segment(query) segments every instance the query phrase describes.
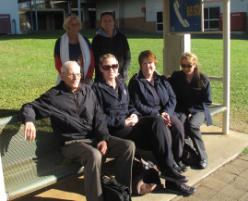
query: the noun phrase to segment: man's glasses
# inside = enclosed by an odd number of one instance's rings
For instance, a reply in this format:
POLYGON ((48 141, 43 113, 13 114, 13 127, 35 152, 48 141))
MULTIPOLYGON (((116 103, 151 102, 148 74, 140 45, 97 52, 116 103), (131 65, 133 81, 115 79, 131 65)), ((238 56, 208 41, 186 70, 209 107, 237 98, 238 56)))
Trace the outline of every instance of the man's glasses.
POLYGON ((111 69, 112 67, 113 70, 118 68, 120 66, 117 64, 113 64, 111 65, 103 65, 102 68, 103 70, 107 71, 111 69))
POLYGON ((79 78, 83 75, 81 73, 78 73, 74 74, 66 74, 66 76, 72 79, 72 78, 77 77, 75 78, 79 78))
POLYGON ((181 64, 181 67, 184 68, 192 68, 194 66, 191 64, 181 64))

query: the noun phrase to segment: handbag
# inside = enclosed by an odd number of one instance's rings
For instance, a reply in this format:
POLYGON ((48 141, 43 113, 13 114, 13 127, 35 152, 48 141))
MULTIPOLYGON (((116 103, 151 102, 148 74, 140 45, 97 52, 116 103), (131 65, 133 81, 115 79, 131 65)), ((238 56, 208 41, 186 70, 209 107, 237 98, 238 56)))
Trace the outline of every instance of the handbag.
POLYGON ((160 174, 161 174, 157 167, 153 162, 149 161, 145 161, 142 157, 137 157, 136 155, 136 157, 134 160, 132 174, 133 172, 133 180, 132 189, 134 194, 137 195, 143 195, 147 193, 149 193, 155 190, 155 188, 159 188, 161 187, 160 174), (143 184, 143 188, 142 186, 143 184))
POLYGON ((103 195, 104 201, 131 201, 131 197, 130 192, 128 187, 119 183, 114 177, 103 176, 102 179, 102 183, 103 195))
POLYGON ((182 161, 184 164, 192 167, 196 166, 199 162, 200 158, 199 159, 199 155, 196 150, 191 139, 190 138, 186 138, 185 141, 183 152, 182 161))

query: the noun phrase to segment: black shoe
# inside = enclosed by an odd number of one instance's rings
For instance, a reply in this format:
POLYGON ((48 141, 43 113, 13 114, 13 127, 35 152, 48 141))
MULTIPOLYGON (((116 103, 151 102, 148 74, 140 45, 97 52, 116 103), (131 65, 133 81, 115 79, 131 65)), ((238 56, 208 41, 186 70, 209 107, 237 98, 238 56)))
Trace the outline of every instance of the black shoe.
POLYGON ((198 165, 200 169, 204 169, 208 166, 208 162, 205 158, 204 160, 201 160, 198 165))
POLYGON ((170 181, 178 183, 186 183, 188 181, 187 177, 186 177, 182 175, 177 171, 174 169, 170 169, 172 168, 168 169, 165 171, 161 173, 161 176, 165 178, 163 179, 170 181))
POLYGON ((173 165, 173 169, 175 169, 178 173, 182 173, 183 172, 180 166, 175 162, 173 165))
POLYGON ((181 161, 180 161, 178 162, 177 163, 177 164, 181 171, 179 172, 185 172, 187 170, 187 166, 181 161))
POLYGON ((188 196, 192 195, 196 190, 195 188, 187 185, 183 183, 181 184, 174 183, 168 182, 168 184, 166 184, 166 191, 168 192, 178 194, 176 195, 188 196))

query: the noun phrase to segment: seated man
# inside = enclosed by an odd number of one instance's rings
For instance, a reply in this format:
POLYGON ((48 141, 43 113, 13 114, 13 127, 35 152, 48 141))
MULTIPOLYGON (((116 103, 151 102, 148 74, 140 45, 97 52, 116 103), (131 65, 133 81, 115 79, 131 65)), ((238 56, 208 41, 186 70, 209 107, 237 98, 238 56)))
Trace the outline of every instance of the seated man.
POLYGON ((84 166, 85 192, 87 201, 103 201, 101 182, 101 175, 102 157, 110 157, 116 160, 114 170, 116 179, 121 183, 131 188, 131 171, 135 148, 134 144, 130 141, 110 136, 108 130, 104 115, 91 88, 84 84, 80 84, 81 75, 80 72, 80 66, 74 61, 66 61, 62 67, 61 72, 61 77, 62 81, 56 86, 52 88, 33 102, 23 105, 22 110, 22 121, 25 125, 24 129, 25 139, 32 141, 36 138, 36 130, 34 124, 35 119, 50 117, 53 130, 61 141, 62 149, 62 153, 66 158, 80 162, 84 166))

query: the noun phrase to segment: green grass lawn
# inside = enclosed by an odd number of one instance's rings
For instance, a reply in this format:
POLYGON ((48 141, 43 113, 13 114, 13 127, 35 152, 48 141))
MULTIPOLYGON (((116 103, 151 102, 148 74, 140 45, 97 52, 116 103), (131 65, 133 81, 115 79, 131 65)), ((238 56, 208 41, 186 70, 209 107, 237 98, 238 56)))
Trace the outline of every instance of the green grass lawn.
MULTIPOLYGON (((56 71, 54 67, 53 55, 53 51, 55 40, 62 33, 57 33, 49 34, 46 33, 42 34, 35 34, 23 36, 0 36, 0 87, 1 91, 0 102, 0 117, 7 116, 16 112, 20 108, 23 103, 31 101, 45 91, 55 84, 56 76, 56 71)), ((247 88, 248 84, 248 67, 247 63, 248 41, 240 39, 232 39, 231 44, 231 128, 248 133, 248 92, 247 88)), ((221 76, 223 70, 222 59, 223 43, 221 39, 198 39, 192 39, 192 51, 198 55, 201 65, 201 70, 208 75, 221 76)), ((158 71, 162 73, 162 61, 163 40, 161 36, 155 35, 137 35, 133 34, 128 36, 132 55, 132 61, 129 73, 129 78, 137 71, 138 67, 137 57, 141 50, 150 49, 158 56, 158 71)), ((212 84, 213 98, 214 102, 222 103, 222 87, 221 83, 213 82, 212 84)), ((85 35, 92 39, 93 32, 87 32, 85 35)))

